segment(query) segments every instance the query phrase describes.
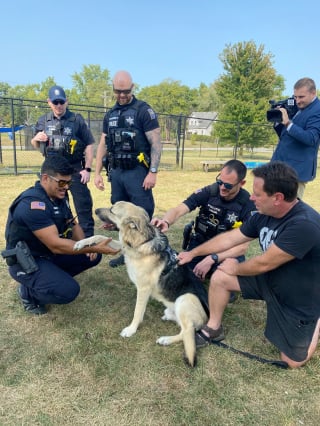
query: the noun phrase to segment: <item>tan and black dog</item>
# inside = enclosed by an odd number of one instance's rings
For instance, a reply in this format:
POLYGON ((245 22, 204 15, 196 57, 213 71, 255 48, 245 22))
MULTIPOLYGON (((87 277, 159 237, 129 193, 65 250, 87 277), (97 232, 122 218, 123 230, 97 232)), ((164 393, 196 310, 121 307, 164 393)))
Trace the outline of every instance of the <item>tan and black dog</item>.
MULTIPOLYGON (((169 345, 176 342, 183 341, 184 345, 186 362, 193 367, 196 361, 195 330, 200 328, 207 320, 208 309, 207 300, 207 292, 201 282, 186 265, 180 266, 177 263, 176 253, 169 245, 167 237, 156 227, 150 224, 149 217, 144 209, 128 202, 119 201, 110 208, 101 208, 96 210, 96 214, 102 221, 114 223, 119 230, 119 240, 124 257, 127 270, 130 280, 136 285, 137 293, 134 315, 131 324, 123 329, 121 333, 121 337, 129 337, 136 333, 138 326, 142 322, 147 304, 150 297, 162 302, 166 307, 162 319, 176 321, 181 328, 180 334, 172 336, 161 336, 156 342, 162 345, 169 345)), ((75 244, 75 250, 97 243, 106 237, 97 235, 80 241, 75 244)), ((112 241, 111 243, 116 246, 119 242, 112 241)))

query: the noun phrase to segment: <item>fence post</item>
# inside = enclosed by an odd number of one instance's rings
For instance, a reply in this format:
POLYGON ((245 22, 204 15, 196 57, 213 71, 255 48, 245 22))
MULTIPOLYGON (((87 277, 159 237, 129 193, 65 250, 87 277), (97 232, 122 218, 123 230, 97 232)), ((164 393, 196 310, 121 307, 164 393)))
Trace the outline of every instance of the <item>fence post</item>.
POLYGON ((13 98, 11 98, 11 103, 10 101, 11 107, 12 126, 12 137, 13 149, 14 167, 14 172, 16 176, 17 174, 17 160, 16 145, 15 130, 14 111, 13 98))
POLYGON ((0 135, 0 164, 4 163, 3 162, 2 151, 2 145, 1 132, 0 135))
POLYGON ((181 143, 181 136, 182 138, 182 146, 181 165, 181 169, 183 169, 184 146, 185 141, 186 121, 186 117, 181 114, 178 119, 177 130, 177 141, 176 160, 176 166, 180 165, 179 164, 180 147, 181 143))
POLYGON ((241 123, 237 122, 236 135, 236 140, 234 152, 234 159, 237 159, 237 153, 239 138, 239 134, 240 130, 239 128, 240 124, 241 123))

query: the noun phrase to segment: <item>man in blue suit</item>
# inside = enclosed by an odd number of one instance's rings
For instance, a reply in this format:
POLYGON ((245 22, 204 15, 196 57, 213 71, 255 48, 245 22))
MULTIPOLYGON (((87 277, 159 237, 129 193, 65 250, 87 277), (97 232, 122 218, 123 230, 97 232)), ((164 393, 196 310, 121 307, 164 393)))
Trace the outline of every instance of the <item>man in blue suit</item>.
POLYGON ((312 180, 316 177, 317 165, 317 157, 320 139, 320 101, 317 96, 315 82, 309 78, 302 78, 295 83, 294 88, 294 96, 298 111, 292 119, 289 119, 286 108, 280 108, 282 115, 282 123, 275 123, 275 130, 279 137, 279 140, 271 161, 284 161, 295 169, 299 179, 298 197, 302 199, 306 183, 312 180))

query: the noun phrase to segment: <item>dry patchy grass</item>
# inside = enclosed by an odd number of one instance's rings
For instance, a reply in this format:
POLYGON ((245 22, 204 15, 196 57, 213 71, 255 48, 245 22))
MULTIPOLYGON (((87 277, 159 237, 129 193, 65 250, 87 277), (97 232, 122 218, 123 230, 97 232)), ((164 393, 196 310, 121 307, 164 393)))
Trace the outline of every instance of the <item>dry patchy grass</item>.
MULTIPOLYGON (((156 338, 161 335, 176 331, 177 325, 161 321, 163 307, 153 300, 148 305, 144 321, 136 335, 129 339, 119 337, 120 330, 130 322, 135 302, 135 290, 128 278, 124 268, 109 269, 107 256, 98 267, 78 276, 82 291, 76 301, 67 306, 51 306, 48 314, 39 318, 28 316, 19 305, 14 281, 8 275, 5 263, 0 261, 1 316, 0 325, 0 425, 7 425, 192 425, 318 425, 320 420, 319 352, 304 368, 295 371, 281 370, 246 359, 221 348, 211 347, 199 351, 197 368, 193 370, 186 368, 182 361, 182 346, 161 347, 155 344, 156 338)), ((265 312, 263 303, 239 300, 226 309, 224 321, 227 332, 226 342, 235 347, 270 358, 278 358, 277 350, 263 337, 265 312)), ((182 200, 193 190, 206 184, 215 177, 215 173, 163 171, 159 175, 155 195, 159 215, 182 200)), ((8 206, 13 198, 34 182, 36 176, 1 177, 2 197, 0 231, 2 242, 8 206)), ((184 218, 171 228, 168 235, 173 247, 180 249, 182 226, 189 218, 184 218)), ((305 200, 319 210, 318 179, 307 186, 305 200)), ((110 191, 100 192, 90 184, 95 207, 109 205, 110 191)), ((247 187, 251 190, 252 178, 249 171, 247 187)), ((251 255, 257 250, 256 246, 251 246, 251 255)))

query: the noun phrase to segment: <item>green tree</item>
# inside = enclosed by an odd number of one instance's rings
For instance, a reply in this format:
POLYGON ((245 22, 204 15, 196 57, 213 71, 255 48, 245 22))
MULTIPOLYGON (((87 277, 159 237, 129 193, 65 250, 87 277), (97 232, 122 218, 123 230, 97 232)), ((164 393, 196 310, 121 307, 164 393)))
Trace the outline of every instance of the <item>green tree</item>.
MULTIPOLYGON (((35 104, 34 100, 38 101, 45 102, 48 96, 48 91, 51 86, 56 84, 53 77, 48 77, 44 82, 26 85, 17 85, 12 87, 5 83, 0 83, 0 97, 11 98, 14 100, 14 119, 15 125, 31 125, 35 123, 41 111, 38 107, 42 108, 46 106, 46 104, 35 104)), ((0 105, 0 120, 8 126, 12 125, 11 108, 11 101, 3 98, 0 105)))
POLYGON ((5 98, 9 96, 8 94, 10 89, 10 85, 4 82, 0 82, 0 127, 4 127, 10 124, 10 111, 7 106, 7 102, 5 98))
POLYGON ((189 115, 196 105, 197 91, 196 89, 191 89, 185 85, 181 85, 181 81, 175 81, 171 79, 166 79, 158 85, 151 86, 143 88, 139 91, 137 96, 141 99, 149 103, 158 114, 189 115))
POLYGON ((215 87, 215 83, 213 83, 209 86, 208 86, 203 83, 201 83, 197 92, 195 110, 201 112, 214 112, 218 111, 219 107, 219 99, 217 95, 215 87))
POLYGON ((89 64, 91 65, 84 65, 81 72, 72 74, 73 88, 70 92, 70 102, 91 105, 103 106, 107 108, 111 107, 113 103, 112 82, 111 83, 110 72, 106 69, 101 69, 100 65, 89 64))
POLYGON ((235 144, 241 149, 245 147, 252 149, 258 146, 267 145, 271 133, 266 121, 266 112, 269 107, 268 101, 272 98, 274 94, 279 94, 284 88, 284 78, 277 74, 272 64, 273 54, 265 53, 263 45, 257 47, 253 41, 249 41, 227 46, 219 57, 223 64, 225 72, 215 84, 215 88, 219 99, 219 114, 218 119, 224 121, 216 123, 214 130, 215 136, 219 138, 220 142, 225 142, 235 144), (261 123, 259 127, 246 125, 261 123))
POLYGON ((175 81, 171 79, 166 79, 157 85, 146 87, 137 92, 138 98, 149 103, 155 111, 159 114, 159 118, 165 133, 162 138, 168 141, 176 137, 179 117, 171 117, 173 116, 189 115, 196 104, 197 90, 191 89, 185 85, 181 85, 181 81, 175 81))

